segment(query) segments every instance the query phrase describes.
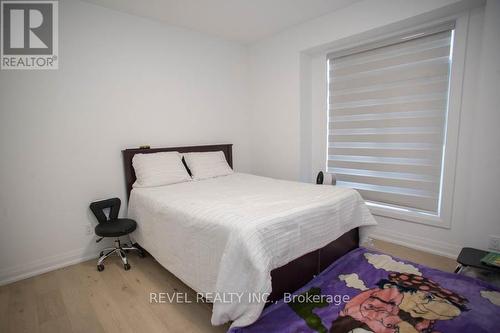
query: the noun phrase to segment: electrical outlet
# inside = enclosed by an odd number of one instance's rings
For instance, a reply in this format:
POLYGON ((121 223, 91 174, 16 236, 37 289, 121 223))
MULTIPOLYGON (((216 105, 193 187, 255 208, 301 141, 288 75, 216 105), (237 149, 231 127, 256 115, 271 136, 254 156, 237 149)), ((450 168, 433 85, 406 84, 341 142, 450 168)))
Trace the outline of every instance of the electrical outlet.
POLYGON ((92 235, 94 232, 93 227, 90 223, 86 225, 85 231, 86 235, 92 235))
POLYGON ((489 241, 489 249, 493 250, 498 251, 500 252, 500 236, 490 236, 489 241))

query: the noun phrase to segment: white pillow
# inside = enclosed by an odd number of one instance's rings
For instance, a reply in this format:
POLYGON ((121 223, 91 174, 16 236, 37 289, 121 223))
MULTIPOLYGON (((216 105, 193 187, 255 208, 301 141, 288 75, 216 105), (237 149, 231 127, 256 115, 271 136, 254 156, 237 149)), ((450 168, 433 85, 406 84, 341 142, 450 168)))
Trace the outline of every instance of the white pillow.
POLYGON ((141 187, 150 187, 159 186, 183 182, 192 180, 182 162, 181 155, 177 152, 157 152, 159 153, 135 154, 132 161, 136 176, 136 180, 133 185, 134 188, 141 187))
POLYGON ((197 180, 232 174, 233 171, 228 164, 225 157, 224 153, 221 151, 216 151, 214 152, 203 152, 187 153, 183 154, 186 163, 188 167, 191 172, 192 177, 197 180))

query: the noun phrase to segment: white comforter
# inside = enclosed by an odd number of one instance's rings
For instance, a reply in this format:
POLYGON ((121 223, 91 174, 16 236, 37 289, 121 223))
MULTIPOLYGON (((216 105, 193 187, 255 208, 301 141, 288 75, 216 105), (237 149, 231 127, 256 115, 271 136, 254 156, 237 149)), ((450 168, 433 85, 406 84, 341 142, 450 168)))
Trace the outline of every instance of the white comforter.
POLYGON ((138 226, 132 237, 155 257, 158 262, 196 291, 202 293, 217 293, 222 296, 244 294, 240 301, 226 302, 229 298, 214 301, 212 324, 217 325, 233 320, 233 326, 247 326, 258 318, 264 306, 264 302, 258 302, 248 297, 271 292, 271 271, 311 251, 323 247, 346 232, 356 227, 376 224, 360 195, 353 190, 331 186, 324 186, 279 180, 238 173, 232 175, 153 188, 135 188, 131 193, 128 216, 137 220, 138 226))

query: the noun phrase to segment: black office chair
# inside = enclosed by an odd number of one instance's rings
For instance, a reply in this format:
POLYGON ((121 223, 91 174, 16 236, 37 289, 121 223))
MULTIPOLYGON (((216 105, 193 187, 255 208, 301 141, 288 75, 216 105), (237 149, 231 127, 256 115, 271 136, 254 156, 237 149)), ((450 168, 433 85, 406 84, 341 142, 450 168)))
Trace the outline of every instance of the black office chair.
POLYGON ((116 254, 121 258, 125 270, 130 270, 130 265, 127 259, 126 252, 131 251, 138 251, 140 257, 146 256, 143 250, 131 244, 128 246, 122 246, 119 237, 128 235, 136 229, 137 225, 134 220, 125 218, 118 218, 121 202, 119 198, 110 199, 94 202, 90 204, 90 208, 97 219, 99 223, 95 228, 95 234, 101 237, 95 242, 99 242, 106 237, 115 237, 115 246, 113 247, 107 248, 101 251, 97 265, 98 272, 104 270, 103 261, 112 254, 116 254), (104 212, 104 209, 110 209, 108 218, 104 212))

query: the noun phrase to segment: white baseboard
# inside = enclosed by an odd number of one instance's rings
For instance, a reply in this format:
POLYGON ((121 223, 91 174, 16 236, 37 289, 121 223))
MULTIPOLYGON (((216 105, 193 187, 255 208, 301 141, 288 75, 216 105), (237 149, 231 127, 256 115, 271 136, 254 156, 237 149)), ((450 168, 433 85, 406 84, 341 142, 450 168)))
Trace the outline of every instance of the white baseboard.
POLYGON ((54 270, 93 259, 97 258, 99 251, 91 252, 87 249, 78 249, 69 252, 26 263, 12 267, 4 268, 0 270, 0 286, 48 272, 54 270))
POLYGON ((371 231, 368 236, 374 239, 385 241, 422 251, 454 259, 456 259, 461 250, 461 247, 453 244, 429 239, 418 236, 409 235, 394 231, 377 227, 376 230, 371 231))

